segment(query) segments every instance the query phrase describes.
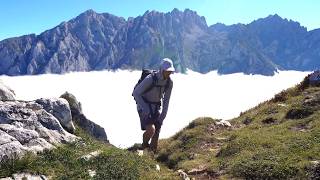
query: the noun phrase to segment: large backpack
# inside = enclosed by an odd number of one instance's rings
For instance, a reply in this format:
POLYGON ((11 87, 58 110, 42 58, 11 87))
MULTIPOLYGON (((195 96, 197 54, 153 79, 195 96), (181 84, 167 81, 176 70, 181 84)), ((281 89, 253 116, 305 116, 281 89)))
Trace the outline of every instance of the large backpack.
MULTIPOLYGON (((152 78, 153 80, 152 85, 143 92, 143 94, 147 93, 148 92, 153 88, 157 86, 156 84, 157 84, 158 79, 155 73, 156 73, 156 70, 144 69, 143 68, 141 76, 134 88, 135 89, 148 75, 152 74, 152 78)), ((166 84, 165 86, 165 90, 169 87, 169 83, 170 79, 169 79, 166 84)))

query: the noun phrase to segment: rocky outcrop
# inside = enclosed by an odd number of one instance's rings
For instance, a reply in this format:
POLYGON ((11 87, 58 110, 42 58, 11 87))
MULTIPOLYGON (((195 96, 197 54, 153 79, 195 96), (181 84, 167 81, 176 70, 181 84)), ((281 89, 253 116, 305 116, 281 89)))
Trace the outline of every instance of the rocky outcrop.
POLYGON ((66 99, 70 105, 72 116, 73 121, 80 126, 83 130, 97 139, 102 141, 109 142, 107 138, 106 132, 105 132, 104 128, 86 118, 86 117, 82 112, 81 103, 79 102, 78 101, 75 96, 70 93, 67 92, 60 96, 60 98, 66 99))
POLYGON ((79 138, 73 134, 75 130, 74 122, 88 133, 96 138, 105 142, 108 142, 107 135, 102 127, 87 119, 82 112, 81 105, 73 95, 67 92, 60 97, 62 98, 43 98, 32 101, 18 101, 14 99, 14 92, 8 87, 0 83, 0 162, 9 159, 22 157, 25 153, 30 152, 36 153, 44 150, 54 148, 57 144, 73 142, 79 138))
MULTIPOLYGON (((82 112, 81 105, 73 95, 67 92, 60 97, 62 98, 43 98, 31 101, 14 100, 14 93, 11 89, 0 82, 0 165, 2 164, 11 163, 11 159, 15 160, 19 159, 28 153, 36 153, 51 149, 62 144, 75 142, 84 144, 80 137, 73 135, 75 132, 75 127, 74 122, 85 131, 99 140, 106 142, 108 142, 107 136, 103 128, 86 118, 82 112)), ((36 174, 32 174, 22 171, 23 172, 13 174, 9 177, 4 178, 0 178, 9 180, 12 179, 31 179, 51 179, 51 177, 47 177, 43 175, 36 174)), ((81 157, 83 159, 88 160, 99 155, 102 151, 98 150, 81 157)), ((88 170, 91 177, 95 176, 95 170, 88 170)))
POLYGON ((77 137, 69 133, 62 127, 60 122, 54 115, 49 112, 45 110, 41 104, 39 104, 35 101, 28 102, 18 101, 5 101, 7 102, 0 101, 0 162, 9 158, 14 158, 23 156, 27 152, 32 152, 36 153, 44 150, 53 148, 57 144, 71 142, 75 141, 77 137))
POLYGON ((68 132, 73 133, 74 133, 75 129, 75 127, 72 121, 71 111, 69 105, 68 101, 62 98, 57 98, 45 99, 41 98, 41 99, 36 100, 36 103, 42 105, 45 110, 55 116, 59 121, 63 128, 64 127, 68 132))
POLYGON ((177 71, 184 72, 187 68, 199 72, 204 73, 215 70, 222 74, 241 72, 248 74, 254 74, 273 75, 278 69, 285 70, 313 70, 320 67, 319 58, 320 47, 319 49, 320 29, 309 31, 298 23, 291 20, 284 19, 277 15, 273 15, 259 19, 247 25, 239 24, 228 26, 223 24, 207 25, 205 18, 188 9, 181 11, 175 9, 167 14, 155 11, 148 11, 139 17, 126 19, 106 13, 99 14, 90 9, 68 22, 64 22, 57 26, 38 35, 28 35, 20 37, 7 39, 0 42, 0 74, 15 75, 51 73, 63 73, 73 71, 86 71, 107 69, 111 70, 118 69, 133 69, 150 68, 157 69, 160 60, 164 57, 172 58, 177 71))
POLYGON ((15 95, 14 91, 2 83, 1 79, 0 81, 0 101, 11 101, 15 100, 15 95))

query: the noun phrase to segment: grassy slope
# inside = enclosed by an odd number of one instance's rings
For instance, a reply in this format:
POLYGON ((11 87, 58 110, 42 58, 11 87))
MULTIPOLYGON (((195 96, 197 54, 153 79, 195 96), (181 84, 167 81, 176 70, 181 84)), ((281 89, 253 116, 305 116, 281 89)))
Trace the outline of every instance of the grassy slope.
POLYGON ((43 174, 53 179, 91 179, 87 170, 95 170, 96 172, 94 179, 172 179, 178 176, 161 164, 161 172, 156 171, 156 164, 160 164, 147 156, 141 157, 136 154, 116 148, 111 145, 100 142, 94 139, 84 132, 79 127, 77 130, 76 135, 82 137, 82 141, 70 144, 60 146, 53 150, 46 151, 38 155, 29 154, 21 159, 11 160, 1 165, 0 170, 0 178, 10 176, 14 173, 21 172, 29 172, 33 174, 43 174), (88 161, 83 160, 80 157, 96 150, 103 151, 100 155, 88 161))
POLYGON ((297 179, 316 178, 320 178, 320 167, 314 168, 311 161, 320 160, 320 87, 308 87, 308 81, 303 81, 302 83, 278 94, 272 99, 261 104, 243 113, 237 118, 231 120, 232 128, 228 129, 220 128, 215 125, 215 120, 210 118, 198 118, 181 131, 174 136, 160 142, 160 152, 156 160, 166 163, 170 168, 177 169, 182 169, 187 172, 195 168, 198 169, 198 174, 191 176, 201 178, 216 177, 222 179, 238 178, 253 179, 285 179, 292 178, 297 179))

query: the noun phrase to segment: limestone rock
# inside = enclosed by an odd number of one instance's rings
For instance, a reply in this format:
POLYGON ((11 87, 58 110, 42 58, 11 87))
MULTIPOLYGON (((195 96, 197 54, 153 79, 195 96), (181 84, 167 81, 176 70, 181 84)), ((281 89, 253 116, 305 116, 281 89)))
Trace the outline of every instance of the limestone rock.
POLYGON ((42 98, 37 100, 36 99, 36 103, 41 104, 46 111, 50 113, 55 117, 58 119, 61 124, 68 132, 73 133, 74 133, 75 129, 75 127, 72 121, 72 119, 70 107, 68 101, 62 98, 56 98, 46 99, 42 98))
POLYGON ((83 130, 91 135, 97 139, 100 140, 107 142, 109 142, 107 138, 107 135, 104 129, 104 128, 88 119, 87 118, 82 112, 81 105, 75 97, 75 96, 70 93, 67 92, 60 96, 60 97, 66 99, 70 105, 72 114, 73 121, 79 125, 83 130))
POLYGON ((71 111, 74 111, 79 113, 82 114, 82 109, 80 101, 79 103, 78 101, 74 95, 68 92, 66 92, 59 97, 62 98, 63 98, 67 100, 69 104, 71 111))
POLYGON ((2 83, 2 81, 0 81, 0 101, 14 101, 15 99, 15 94, 13 90, 2 83))
POLYGON ((187 173, 186 173, 182 170, 180 169, 177 171, 180 177, 184 180, 190 180, 189 175, 188 177, 187 173))
POLYGON ((83 160, 88 161, 93 158, 96 157, 101 154, 101 151, 96 151, 92 152, 88 154, 81 157, 81 159, 85 159, 83 160))
POLYGON ((221 121, 216 122, 216 125, 222 127, 227 128, 232 126, 230 122, 225 120, 221 120, 221 121))
MULTIPOLYGON (((31 152, 36 153, 44 150, 53 148, 57 144, 71 142, 76 141, 77 137, 67 132, 61 125, 58 119, 53 115, 49 113, 44 109, 43 110, 42 105, 38 104, 34 101, 29 102, 17 101, 0 101, 0 161, 2 161, 11 158, 18 158, 22 156, 27 152, 31 152)), ((53 104, 57 101, 53 101, 47 104, 53 104)), ((61 104, 62 108, 60 109, 64 109, 65 105, 61 104)), ((57 107, 54 109, 59 109, 57 107)))
POLYGON ((42 175, 33 175, 29 173, 15 173, 17 174, 13 174, 12 177, 2 178, 0 180, 48 180, 48 178, 46 176, 42 175))

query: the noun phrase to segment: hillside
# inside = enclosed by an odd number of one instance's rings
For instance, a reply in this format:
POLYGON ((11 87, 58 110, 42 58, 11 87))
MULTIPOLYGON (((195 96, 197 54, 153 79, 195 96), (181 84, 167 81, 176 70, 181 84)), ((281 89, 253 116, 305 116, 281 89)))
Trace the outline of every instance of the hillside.
POLYGON ((180 169, 187 173, 190 177, 195 177, 199 179, 217 178, 218 179, 320 179, 320 87, 316 86, 310 85, 307 77, 303 82, 278 94, 271 100, 264 102, 253 108, 245 112, 241 113, 239 117, 229 120, 233 127, 226 127, 219 125, 219 121, 214 119, 205 117, 196 119, 181 131, 172 137, 161 141, 160 144, 160 150, 156 160, 166 163, 171 168, 176 170, 180 169))
POLYGON ((135 153, 129 152, 115 147, 109 143, 104 128, 87 119, 82 112, 81 105, 71 93, 64 93, 60 98, 38 99, 34 101, 28 101, 16 100, 14 91, 0 82, 0 179, 4 178, 7 180, 13 179, 17 180, 26 179, 173 179, 178 177, 178 175, 161 164, 153 160, 151 155, 142 157, 135 153))
POLYGON ((13 76, 17 75, 53 73, 58 74, 74 71, 81 71, 129 69, 153 68, 157 69, 161 58, 168 57, 174 60, 174 65, 178 72, 185 72, 187 68, 198 72, 205 73, 216 70, 221 74, 227 74, 241 72, 248 74, 274 75, 277 70, 288 70, 309 71, 319 69, 319 41, 320 33, 319 29, 309 31, 297 22, 280 17, 277 14, 258 19, 248 24, 236 24, 228 26, 220 23, 208 26, 204 17, 189 9, 182 11, 174 9, 170 12, 165 13, 154 11, 146 11, 143 15, 126 19, 107 13, 97 13, 92 10, 88 10, 76 17, 38 35, 34 34, 11 38, 0 41, 0 75, 4 74, 13 76))
MULTIPOLYGON (((199 179, 320 179, 320 84, 310 84, 309 75, 300 84, 276 94, 273 98, 245 112, 241 113, 239 117, 227 121, 223 121, 206 117, 202 117, 195 120, 171 138, 160 140, 158 152, 154 154, 145 150, 142 157, 135 151, 138 146, 134 146, 127 151, 115 147, 108 143, 104 130, 88 120, 81 112, 81 105, 68 93, 61 96, 67 100, 70 106, 73 124, 71 129, 65 125, 52 124, 49 120, 59 122, 55 117, 60 117, 56 112, 49 108, 43 99, 28 103, 34 104, 40 103, 36 106, 24 105, 23 108, 31 108, 30 112, 18 107, 20 102, 14 101, 14 91, 1 87, 1 90, 6 90, 1 97, 0 130, 0 150, 6 152, 7 140, 26 146, 32 150, 20 156, 12 156, 8 159, 1 155, 0 172, 0 178, 6 177, 20 179, 25 176, 32 176, 43 179, 182 179, 194 178, 199 179), (39 122, 47 128, 46 132, 58 129, 61 135, 52 137, 39 132, 41 138, 51 143, 55 137, 62 139, 59 143, 52 142, 54 148, 45 148, 40 152, 37 143, 31 143, 30 133, 33 126, 27 112, 32 115, 31 111, 53 113, 45 117, 39 116, 39 122), (71 141, 65 141, 63 135, 77 137, 71 141), (24 126, 25 130, 21 129, 21 123, 25 123, 29 126, 24 126), (6 105, 10 105, 11 109, 7 112, 6 105), (68 129, 71 134, 62 129, 68 129), (15 137, 18 140, 12 141, 15 137), (34 148, 37 152, 33 153, 34 148)), ((49 100, 49 104, 57 101, 49 100)))
POLYGON ((20 159, 16 158, 0 163, 0 178, 9 177, 18 177, 19 174, 22 180, 25 175, 29 179, 31 175, 43 179, 124 179, 178 179, 178 175, 173 172, 164 166, 147 156, 141 157, 134 153, 119 149, 109 144, 104 143, 95 139, 82 130, 80 127, 76 126, 77 131, 74 133, 83 140, 72 143, 58 146, 52 150, 47 150, 37 155, 30 153, 20 159), (160 170, 156 169, 159 164, 160 170))

